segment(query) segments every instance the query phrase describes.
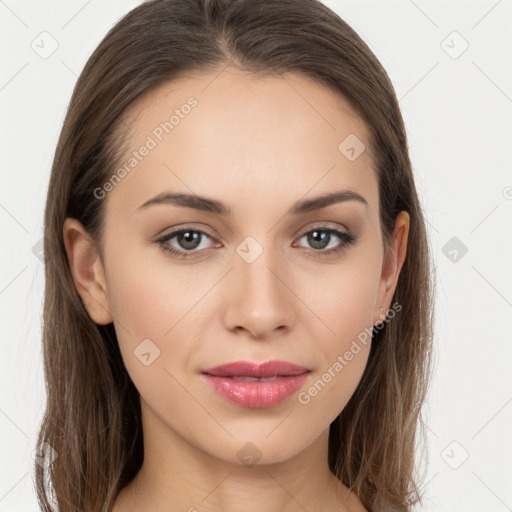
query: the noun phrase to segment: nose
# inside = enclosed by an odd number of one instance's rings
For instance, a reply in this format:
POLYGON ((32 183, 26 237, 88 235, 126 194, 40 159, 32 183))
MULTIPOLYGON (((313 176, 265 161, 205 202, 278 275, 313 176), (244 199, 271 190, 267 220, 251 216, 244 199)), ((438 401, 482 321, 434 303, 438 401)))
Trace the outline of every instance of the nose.
POLYGON ((264 250, 256 260, 250 263, 234 253, 235 268, 230 272, 230 278, 226 284, 226 302, 224 312, 224 323, 227 329, 234 332, 249 334, 252 338, 265 339, 290 331, 295 320, 295 312, 293 306, 294 297, 287 275, 282 266, 280 271, 275 259, 270 257, 270 251, 264 250))

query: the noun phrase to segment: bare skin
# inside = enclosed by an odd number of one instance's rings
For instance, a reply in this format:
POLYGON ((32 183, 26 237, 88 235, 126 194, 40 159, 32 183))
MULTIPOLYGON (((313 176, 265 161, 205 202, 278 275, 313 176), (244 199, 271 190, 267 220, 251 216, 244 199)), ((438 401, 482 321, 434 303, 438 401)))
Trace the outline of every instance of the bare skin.
POLYGON ((239 359, 257 362, 278 359, 313 368, 301 391, 305 392, 347 352, 359 334, 380 321, 381 308, 388 311, 406 253, 409 217, 404 211, 397 217, 388 258, 384 258, 380 229, 378 185, 370 151, 367 128, 342 97, 301 75, 259 78, 230 67, 221 72, 193 75, 165 85, 133 105, 127 115, 127 124, 134 127, 130 139, 131 152, 141 147, 150 135, 158 144, 105 196, 106 218, 103 261, 78 220, 66 219, 64 237, 75 283, 92 319, 99 324, 114 323, 125 366, 141 396, 145 456, 143 466, 132 483, 122 490, 112 511, 267 512, 366 511, 360 500, 330 472, 327 462, 329 425, 342 411, 362 377, 371 345, 364 345, 318 394, 301 404, 297 393, 274 407, 248 408, 228 402, 204 383, 200 370, 239 359), (144 202, 165 191, 203 196, 223 202, 233 210, 228 216, 165 203, 138 209, 144 202), (367 202, 348 200, 296 215, 287 212, 297 202, 341 190, 356 192, 367 202), (198 104, 158 141, 153 131, 192 96, 198 104), (358 236, 355 242, 349 245, 332 233, 324 247, 313 245, 314 239, 305 235, 315 230, 335 229, 358 236), (349 134, 355 134, 367 147, 353 162, 337 148, 349 134), (206 231, 192 250, 179 235, 160 243, 156 240, 181 228, 206 231), (135 355, 142 341, 149 339, 161 353, 147 366, 135 355), (238 453, 243 448, 253 450, 257 463, 247 466, 238 453), (238 247, 263 251, 251 263, 237 251, 238 247), (164 251, 163 245, 191 256, 184 260, 164 251), (328 255, 324 253, 338 246, 342 250, 328 255), (257 244, 246 246, 249 235, 257 244))

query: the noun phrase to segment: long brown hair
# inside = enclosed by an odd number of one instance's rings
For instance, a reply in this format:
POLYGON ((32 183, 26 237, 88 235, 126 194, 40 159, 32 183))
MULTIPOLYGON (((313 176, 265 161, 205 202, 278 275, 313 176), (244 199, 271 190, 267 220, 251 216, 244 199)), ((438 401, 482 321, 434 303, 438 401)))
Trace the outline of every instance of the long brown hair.
POLYGON ((143 462, 142 428, 139 395, 124 366, 112 324, 99 326, 91 320, 75 287, 63 240, 63 227, 66 217, 78 218, 97 244, 100 255, 105 203, 94 198, 94 191, 110 178, 122 159, 128 132, 122 115, 133 102, 163 84, 189 72, 221 70, 228 63, 251 73, 280 75, 285 72, 301 73, 330 88, 347 100, 369 128, 371 149, 378 178, 382 240, 386 251, 397 214, 404 209, 410 216, 408 250, 393 299, 402 308, 395 319, 374 330, 368 364, 352 398, 330 427, 328 463, 332 472, 358 495, 369 511, 409 510, 411 505, 421 500, 416 474, 415 452, 421 423, 421 408, 427 392, 432 361, 434 275, 424 219, 414 183, 403 120, 392 84, 380 63, 362 39, 336 14, 316 0, 149 0, 128 13, 111 29, 88 60, 76 84, 55 153, 47 197, 44 232, 45 288, 43 325, 43 356, 47 402, 36 445, 46 449, 47 464, 34 463, 37 497, 43 511, 110 511, 120 490, 132 480, 143 462))

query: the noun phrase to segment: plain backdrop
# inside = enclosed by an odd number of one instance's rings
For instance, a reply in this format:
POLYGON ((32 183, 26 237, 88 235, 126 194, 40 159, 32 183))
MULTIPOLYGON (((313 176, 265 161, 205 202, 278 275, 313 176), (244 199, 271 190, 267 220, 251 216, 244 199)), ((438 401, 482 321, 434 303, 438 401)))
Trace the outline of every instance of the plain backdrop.
MULTIPOLYGON (((417 510, 430 511, 500 512, 512 509, 512 347, 512 272, 511 268, 512 198, 512 0, 453 1, 355 1, 333 0, 325 2, 352 26, 370 46, 385 67, 395 87, 406 124, 416 181, 426 215, 437 272, 435 370, 426 410, 428 431, 424 506, 417 510)), ((141 2, 133 0, 76 0, 46 1, 0 0, 0 218, 1 240, 0 290, 1 331, 0 458, 0 512, 38 511, 32 476, 33 450, 45 400, 45 392, 41 358, 41 319, 44 279, 40 250, 46 190, 55 147, 74 84, 86 61, 105 34, 120 17, 141 2), (52 54, 43 56, 41 46, 52 54)))

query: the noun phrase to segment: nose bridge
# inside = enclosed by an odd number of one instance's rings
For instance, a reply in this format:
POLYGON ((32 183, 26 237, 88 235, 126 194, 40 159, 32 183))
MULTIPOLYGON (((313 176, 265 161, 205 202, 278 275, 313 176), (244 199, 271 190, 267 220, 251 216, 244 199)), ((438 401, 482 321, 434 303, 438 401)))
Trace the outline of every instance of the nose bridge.
MULTIPOLYGON (((278 288, 280 284, 275 274, 275 256, 270 249, 263 249, 260 254, 256 256, 254 260, 247 260, 241 257, 241 261, 237 262, 238 271, 241 278, 244 283, 247 294, 246 298, 251 300, 260 307, 269 301, 274 301, 279 292, 278 288)), ((253 257, 255 248, 251 247, 249 250, 253 257)))
POLYGON ((271 236, 267 237, 261 242, 254 237, 249 236, 238 245, 234 257, 234 270, 231 277, 236 280, 229 293, 229 302, 225 320, 228 328, 243 328, 249 331, 255 336, 262 336, 270 334, 275 329, 290 325, 293 320, 291 298, 291 293, 283 283, 283 276, 279 276, 278 263, 279 255, 276 250, 270 247, 271 236))

